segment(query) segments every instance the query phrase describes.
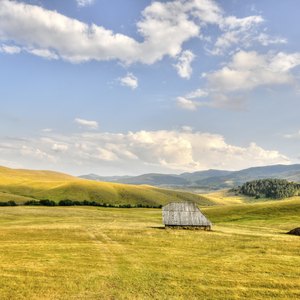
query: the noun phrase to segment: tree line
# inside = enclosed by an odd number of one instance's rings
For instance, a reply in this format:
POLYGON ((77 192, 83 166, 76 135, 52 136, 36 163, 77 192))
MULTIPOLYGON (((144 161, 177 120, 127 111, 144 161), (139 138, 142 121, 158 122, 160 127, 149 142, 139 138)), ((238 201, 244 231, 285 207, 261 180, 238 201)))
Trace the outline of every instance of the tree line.
MULTIPOLYGON (((53 201, 53 200, 44 199, 42 200, 31 200, 27 201, 23 204, 21 205, 30 206, 94 206, 101 207, 122 208, 161 208, 162 206, 163 205, 158 205, 138 204, 120 204, 102 203, 94 201, 90 201, 86 200, 82 201, 75 201, 67 199, 66 200, 62 200, 58 202, 53 201)), ((8 201, 6 202, 0 202, 0 206, 20 206, 14 201, 8 201)))
POLYGON ((298 183, 290 182, 284 179, 260 179, 244 183, 243 185, 233 189, 234 193, 242 194, 248 196, 252 196, 256 198, 265 198, 280 199, 295 196, 300 193, 300 184, 298 183))

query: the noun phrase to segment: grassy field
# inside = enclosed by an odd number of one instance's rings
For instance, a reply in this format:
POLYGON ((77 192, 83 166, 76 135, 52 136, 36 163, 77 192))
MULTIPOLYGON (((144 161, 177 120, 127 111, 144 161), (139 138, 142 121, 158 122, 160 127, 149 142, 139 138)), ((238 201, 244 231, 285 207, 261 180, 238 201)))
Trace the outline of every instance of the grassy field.
POLYGON ((247 196, 240 194, 236 194, 233 192, 231 192, 227 189, 223 190, 221 190, 205 194, 201 194, 201 196, 205 198, 209 201, 210 205, 231 205, 235 204, 254 203, 272 201, 272 199, 270 198, 261 198, 257 199, 254 197, 247 196))
POLYGON ((283 234, 289 230, 300 225, 300 201, 298 197, 290 200, 250 204, 239 204, 203 208, 204 213, 214 222, 213 232, 180 230, 164 230, 161 224, 161 209, 123 209, 84 207, 55 208, 39 207, 5 207, 0 209, 0 299, 201 299, 300 299, 300 237, 283 234))
POLYGON ((89 180, 81 179, 65 174, 49 171, 18 170, 0 167, 0 201, 14 201, 17 203, 23 203, 29 200, 38 199, 47 199, 56 201, 68 199, 81 201, 85 200, 111 204, 126 204, 159 205, 164 204, 170 201, 192 201, 202 205, 208 205, 213 204, 209 199, 204 197, 187 192, 169 190, 157 188, 150 186, 131 185, 93 181, 89 180))

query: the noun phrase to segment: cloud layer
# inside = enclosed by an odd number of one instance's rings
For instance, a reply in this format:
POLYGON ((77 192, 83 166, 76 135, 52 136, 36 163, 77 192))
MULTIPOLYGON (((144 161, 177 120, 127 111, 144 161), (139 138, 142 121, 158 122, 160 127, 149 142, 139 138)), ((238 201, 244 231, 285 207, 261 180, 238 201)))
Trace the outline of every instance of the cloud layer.
POLYGON ((252 142, 246 147, 228 144, 221 135, 191 131, 190 127, 180 130, 141 131, 124 133, 117 133, 85 132, 80 134, 64 135, 49 133, 45 133, 42 137, 33 139, 2 139, 0 146, 1 157, 7 161, 14 161, 25 167, 30 167, 67 170, 74 173, 89 172, 117 174, 131 173, 136 174, 148 172, 172 172, 195 171, 213 168, 222 169, 239 169, 254 166, 281 163, 290 163, 289 158, 275 150, 266 150, 252 142))

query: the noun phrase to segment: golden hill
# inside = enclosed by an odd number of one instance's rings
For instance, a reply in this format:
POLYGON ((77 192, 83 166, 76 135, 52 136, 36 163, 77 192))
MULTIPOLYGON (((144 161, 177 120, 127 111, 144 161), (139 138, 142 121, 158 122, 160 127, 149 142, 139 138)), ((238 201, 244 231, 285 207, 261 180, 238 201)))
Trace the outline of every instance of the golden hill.
POLYGON ((68 199, 81 201, 85 200, 111 204, 131 204, 154 205, 158 205, 167 203, 171 201, 193 201, 201 205, 209 205, 214 203, 204 197, 186 192, 174 191, 143 185, 130 185, 104 182, 100 182, 82 179, 58 172, 12 169, 4 167, 0 167, 0 201, 7 201, 12 200, 18 203, 22 203, 31 199, 47 199, 56 201, 68 199))

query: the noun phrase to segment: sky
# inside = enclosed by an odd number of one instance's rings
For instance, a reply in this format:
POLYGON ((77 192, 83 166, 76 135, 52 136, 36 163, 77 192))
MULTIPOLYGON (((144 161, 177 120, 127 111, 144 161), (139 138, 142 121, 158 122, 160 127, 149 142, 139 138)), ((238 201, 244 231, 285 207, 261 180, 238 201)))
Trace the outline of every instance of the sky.
POLYGON ((298 0, 188 0, 158 1, 134 0, 36 0, 18 1, 0 0, 0 165, 16 168, 47 169, 78 175, 90 173, 101 175, 136 175, 150 172, 171 173, 191 172, 209 169, 236 170, 256 166, 299 163, 300 129, 300 35, 299 16, 300 4, 298 0))

